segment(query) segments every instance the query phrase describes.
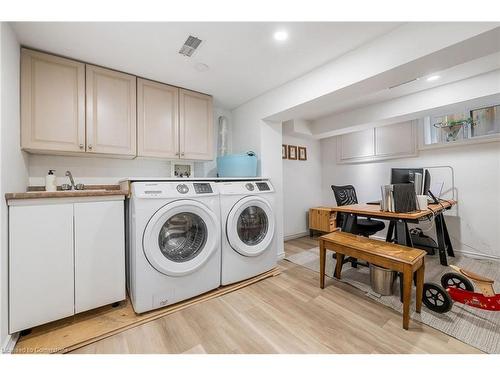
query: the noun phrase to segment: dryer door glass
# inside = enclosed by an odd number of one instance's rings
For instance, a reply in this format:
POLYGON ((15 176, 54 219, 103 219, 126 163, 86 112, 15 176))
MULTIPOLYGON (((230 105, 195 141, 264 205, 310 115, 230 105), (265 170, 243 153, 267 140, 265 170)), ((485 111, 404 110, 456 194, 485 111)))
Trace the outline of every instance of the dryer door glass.
POLYGON ((247 245, 254 246, 260 243, 266 236, 269 227, 267 214, 263 209, 257 206, 249 206, 243 210, 237 220, 237 232, 241 241, 247 245))
POLYGON ((207 240, 207 228, 206 224, 202 218, 194 213, 186 212, 181 212, 170 217, 163 225, 160 230, 158 238, 158 242, 160 250, 165 257, 170 260, 177 263, 186 262, 196 257, 203 249, 207 240))

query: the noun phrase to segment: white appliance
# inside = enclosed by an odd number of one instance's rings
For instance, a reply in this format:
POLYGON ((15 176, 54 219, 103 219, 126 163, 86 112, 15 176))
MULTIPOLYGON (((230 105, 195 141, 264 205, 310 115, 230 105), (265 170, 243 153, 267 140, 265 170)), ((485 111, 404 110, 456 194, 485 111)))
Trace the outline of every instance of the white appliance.
POLYGON ((274 189, 270 182, 264 181, 230 181, 217 183, 220 194, 222 229, 222 253, 221 284, 226 285, 252 277, 272 269, 277 264, 277 241, 275 233, 274 189))
POLYGON ((128 273, 127 284, 134 310, 139 313, 169 305, 195 296, 216 288, 220 286, 221 249, 220 244, 220 217, 219 194, 216 184, 212 182, 177 181, 161 182, 132 182, 131 187, 131 197, 128 202, 127 213, 129 228, 127 241, 128 247, 127 267, 128 273))

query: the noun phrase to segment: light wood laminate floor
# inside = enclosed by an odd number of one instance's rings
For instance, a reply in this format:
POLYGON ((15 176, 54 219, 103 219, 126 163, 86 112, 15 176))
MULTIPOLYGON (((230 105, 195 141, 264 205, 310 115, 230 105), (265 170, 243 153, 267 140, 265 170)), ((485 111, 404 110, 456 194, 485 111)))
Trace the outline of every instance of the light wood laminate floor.
MULTIPOLYGON (((196 305, 81 348, 71 353, 481 353, 478 350, 430 327, 414 321, 410 321, 410 331, 401 329, 401 316, 396 312, 371 300, 353 287, 328 279, 324 290, 319 289, 319 274, 300 266, 281 260, 280 264, 284 271, 278 276, 269 278, 240 290, 196 305)), ((317 240, 304 237, 285 242, 285 251, 290 254, 317 246, 317 240)))

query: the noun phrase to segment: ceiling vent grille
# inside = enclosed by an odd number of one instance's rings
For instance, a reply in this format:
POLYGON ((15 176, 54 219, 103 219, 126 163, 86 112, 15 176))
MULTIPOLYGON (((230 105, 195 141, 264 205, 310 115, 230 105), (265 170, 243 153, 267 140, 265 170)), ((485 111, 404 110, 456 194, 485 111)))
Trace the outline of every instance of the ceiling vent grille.
POLYGON ((190 35, 184 43, 184 44, 179 51, 180 54, 190 57, 199 46, 201 44, 202 40, 190 35))

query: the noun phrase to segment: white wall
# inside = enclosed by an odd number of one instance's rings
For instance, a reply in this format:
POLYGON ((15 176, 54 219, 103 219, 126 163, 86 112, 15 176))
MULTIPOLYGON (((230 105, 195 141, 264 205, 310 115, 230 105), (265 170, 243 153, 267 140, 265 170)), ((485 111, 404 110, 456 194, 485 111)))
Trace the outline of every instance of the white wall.
MULTIPOLYGON (((338 185, 351 184, 355 186, 359 201, 364 202, 380 199, 380 186, 390 182, 390 168, 395 167, 425 167, 449 165, 453 168, 455 176, 455 185, 458 201, 458 208, 445 217, 455 250, 471 254, 478 254, 486 256, 500 258, 500 143, 496 142, 421 151, 417 157, 358 164, 336 164, 336 137, 321 139, 321 157, 323 165, 322 177, 323 203, 327 205, 334 205, 335 201, 329 185, 338 185)), ((420 225, 423 229, 430 228, 433 235, 435 231, 427 222, 420 225)))
MULTIPOLYGON (((66 170, 71 170, 76 183, 93 184, 114 184, 122 178, 129 177, 169 177, 171 174, 171 162, 166 160, 146 159, 138 158, 131 160, 96 157, 56 156, 31 154, 28 159, 29 171, 29 185, 45 185, 45 177, 49 169, 56 169, 57 184, 69 183, 68 178, 64 175, 66 170)), ((196 162, 194 168, 194 177, 216 176, 216 160, 205 162, 196 162)), ((229 128, 231 124, 231 112, 220 108, 214 108, 214 150, 217 152, 218 117, 223 115, 228 118, 229 128)))
POLYGON ((283 159, 283 177, 284 231, 285 239, 308 233, 308 209, 322 204, 322 166, 320 145, 320 141, 312 139, 306 139, 284 134, 283 137, 283 144, 301 146, 307 148, 307 161, 283 159))
POLYGON ((4 345, 8 334, 8 277, 7 273, 8 267, 8 212, 4 196, 5 192, 16 191, 24 191, 28 181, 26 156, 20 151, 20 118, 19 87, 20 47, 15 35, 9 25, 2 22, 0 26, 1 42, 1 84, 0 92, 1 114, 0 141, 0 174, 1 178, 0 195, 0 223, 1 227, 0 236, 0 319, 1 323, 0 330, 0 344, 4 345))

